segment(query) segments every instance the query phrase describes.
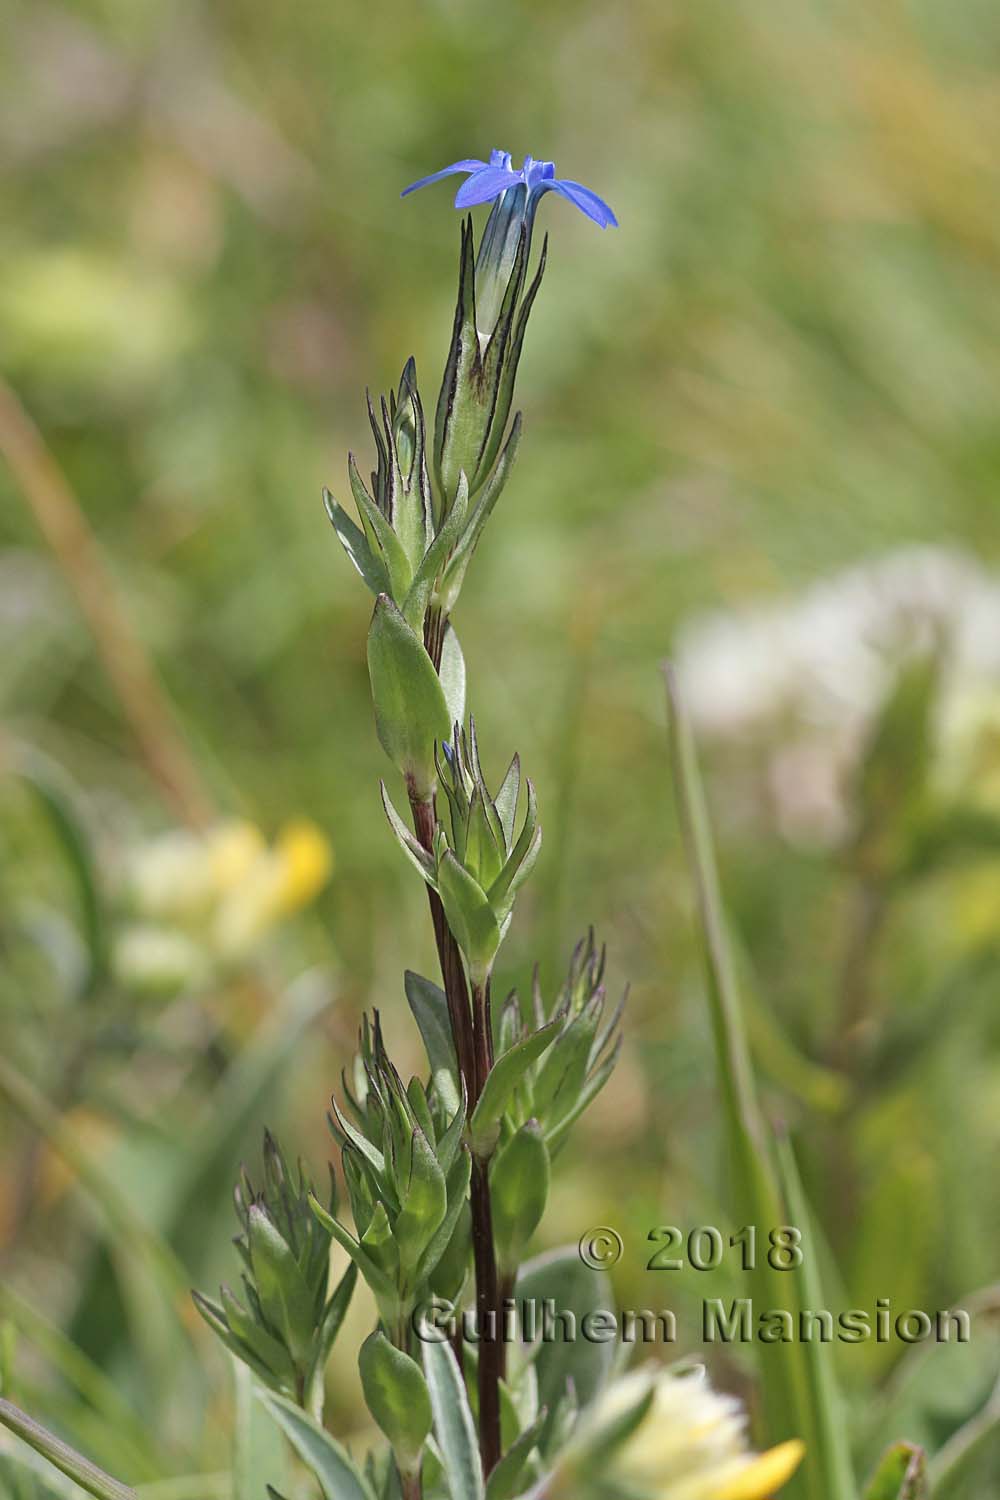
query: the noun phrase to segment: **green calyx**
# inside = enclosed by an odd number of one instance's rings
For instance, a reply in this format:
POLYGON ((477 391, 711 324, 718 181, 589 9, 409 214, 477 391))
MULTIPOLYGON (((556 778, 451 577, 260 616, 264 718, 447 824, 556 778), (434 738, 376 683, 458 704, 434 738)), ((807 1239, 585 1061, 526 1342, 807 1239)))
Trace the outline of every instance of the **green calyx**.
POLYGON ((510 273, 491 332, 481 335, 477 322, 475 242, 471 216, 462 225, 458 296, 452 338, 436 409, 434 453, 435 478, 446 514, 457 493, 461 473, 467 476, 470 496, 475 497, 486 484, 503 444, 512 404, 515 379, 529 316, 544 273, 548 245, 544 244, 536 273, 524 296, 530 238, 522 227, 510 273))
MULTIPOLYGON (((523 1074, 506 1110, 504 1130, 513 1131, 529 1122, 536 1122, 551 1158, 565 1142, 574 1123, 604 1087, 616 1065, 621 1047, 620 1023, 627 996, 623 996, 608 1016, 604 980, 605 950, 597 948, 592 928, 575 948, 564 983, 551 1003, 544 1002, 536 969, 533 983, 532 1012, 537 1029, 554 1031, 552 1045, 523 1074)), ((518 995, 512 994, 502 1007, 498 1022, 498 1054, 504 1055, 524 1029, 518 995)))
MULTIPOLYGON (((316 1406, 322 1400, 322 1373, 356 1281, 353 1269, 327 1301, 327 1290, 330 1236, 311 1211, 313 1189, 300 1163, 293 1172, 273 1136, 264 1134, 264 1183, 258 1192, 244 1171, 234 1191, 234 1201, 243 1232, 235 1241, 244 1264, 242 1300, 224 1285, 217 1303, 197 1292, 193 1294, 197 1308, 221 1340, 271 1388, 316 1406)), ((332 1175, 328 1213, 336 1211, 336 1193, 332 1175)))
POLYGON ((416 1077, 406 1086, 387 1056, 377 1011, 371 1022, 365 1017, 351 1081, 343 1077, 344 1106, 334 1101, 330 1124, 340 1148, 357 1238, 314 1200, 312 1210, 352 1257, 374 1293, 383 1322, 392 1330, 405 1320, 451 1242, 467 1194, 471 1165, 462 1141, 466 1118, 464 1101, 450 1114, 435 1089, 428 1091, 416 1077))
POLYGON ((376 447, 376 464, 367 487, 352 453, 348 459, 349 480, 360 523, 360 527, 327 489, 323 499, 330 520, 347 555, 372 593, 389 597, 414 632, 420 635, 427 611, 434 607, 447 615, 455 605, 471 557, 508 476, 520 439, 520 418, 515 416, 501 448, 499 444, 476 487, 477 504, 471 505, 471 486, 461 469, 455 474, 446 503, 441 489, 432 487, 427 465, 424 416, 417 385, 414 361, 408 360, 396 393, 380 400, 380 421, 369 397, 368 412, 376 447))
POLYGON ((515 834, 521 779, 519 757, 515 755, 495 797, 489 792, 483 776, 474 721, 470 720, 469 735, 455 723, 451 741, 442 739, 437 754, 437 774, 448 804, 448 826, 438 822, 432 850, 423 849, 395 810, 383 787, 383 800, 391 826, 405 852, 427 882, 439 894, 451 930, 464 955, 474 984, 485 984, 509 924, 517 890, 533 869, 541 844, 541 829, 537 820, 537 802, 531 781, 526 781, 526 808, 520 830, 515 834))

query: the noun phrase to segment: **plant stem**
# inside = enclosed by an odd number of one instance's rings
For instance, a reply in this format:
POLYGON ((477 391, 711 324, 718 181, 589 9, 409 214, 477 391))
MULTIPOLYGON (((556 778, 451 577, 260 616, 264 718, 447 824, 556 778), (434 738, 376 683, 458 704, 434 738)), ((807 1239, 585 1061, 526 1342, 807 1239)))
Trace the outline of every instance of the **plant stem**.
POLYGON ((400 1470, 400 1484, 403 1500, 421 1500, 422 1492, 422 1486, 419 1472, 404 1473, 400 1470))
MULTIPOLYGON (((487 1477, 501 1457, 499 1388, 503 1359, 498 1278, 487 1164, 473 1158, 470 1197, 477 1317, 480 1345, 478 1373, 480 1448, 484 1473, 487 1477)), ((465 1082, 470 1113, 475 1106, 493 1062, 489 1018, 489 987, 474 986, 471 1006, 460 950, 449 928, 439 896, 428 888, 430 909, 459 1067, 465 1082)), ((424 849, 432 849, 436 818, 433 801, 422 801, 411 795, 410 802, 416 837, 424 849)))
MULTIPOLYGON (((475 1072, 469 1001, 461 954, 450 931, 439 896, 428 886, 428 899, 459 1069, 468 1090, 470 1111, 478 1094, 474 1089, 475 1072)), ((433 801, 422 801, 410 794, 410 804, 416 838, 425 850, 431 852, 436 824, 436 813, 433 801)))
POLYGON ((499 1283, 492 1225, 492 1216, 487 1164, 473 1157, 471 1180, 471 1206, 473 1251, 476 1285, 476 1306, 479 1341, 478 1380, 480 1447, 484 1476, 488 1477, 501 1457, 499 1387, 503 1347, 499 1301, 499 1283))

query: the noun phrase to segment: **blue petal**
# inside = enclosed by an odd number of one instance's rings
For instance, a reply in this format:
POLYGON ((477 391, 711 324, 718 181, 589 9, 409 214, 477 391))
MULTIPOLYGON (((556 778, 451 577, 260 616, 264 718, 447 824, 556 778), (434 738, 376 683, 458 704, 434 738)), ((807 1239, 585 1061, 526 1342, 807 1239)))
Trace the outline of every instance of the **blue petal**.
POLYGON ((618 221, 610 206, 596 194, 577 182, 566 179, 554 179, 540 185, 535 191, 543 192, 550 188, 563 196, 587 216, 603 228, 618 226, 618 221))
POLYGON ((488 164, 478 159, 463 159, 421 179, 411 184, 402 191, 400 197, 405 196, 421 188, 436 182, 448 176, 460 173, 477 173, 488 164))
POLYGON ((515 186, 523 180, 523 174, 508 167, 496 167, 486 166, 470 177, 459 189, 456 195, 455 204, 456 208, 466 208, 493 200, 508 188, 515 186))

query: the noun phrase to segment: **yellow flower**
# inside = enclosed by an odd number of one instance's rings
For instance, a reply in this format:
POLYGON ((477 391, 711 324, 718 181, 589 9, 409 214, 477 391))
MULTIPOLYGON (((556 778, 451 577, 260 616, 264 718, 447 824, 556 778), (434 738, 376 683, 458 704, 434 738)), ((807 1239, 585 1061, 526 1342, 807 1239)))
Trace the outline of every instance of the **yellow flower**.
POLYGON ((316 826, 303 819, 285 826, 271 850, 263 846, 237 880, 230 885, 218 907, 212 929, 213 946, 225 957, 234 958, 248 950, 258 938, 284 917, 308 904, 325 884, 332 869, 332 851, 328 841, 316 826))
POLYGON ((605 1490, 617 1483, 652 1500, 769 1500, 790 1478, 803 1457, 803 1445, 797 1440, 785 1442, 763 1454, 755 1454, 746 1443, 746 1415, 737 1399, 714 1391, 702 1366, 676 1372, 648 1367, 615 1382, 582 1420, 580 1431, 555 1476, 551 1494, 579 1494, 596 1468, 605 1490), (636 1427, 622 1441, 614 1437, 616 1429, 629 1427, 628 1416, 648 1400, 648 1408, 636 1427))
POLYGON ((240 960, 275 924, 312 901, 329 878, 333 862, 331 845, 319 828, 305 819, 288 823, 270 847, 258 827, 247 821, 230 819, 201 834, 173 831, 150 841, 133 856, 130 869, 130 889, 138 921, 123 941, 122 956, 125 968, 144 971, 162 966, 168 956, 174 968, 181 951, 198 944, 203 954, 227 961, 240 960), (156 932, 159 944, 155 949, 147 938, 156 932))

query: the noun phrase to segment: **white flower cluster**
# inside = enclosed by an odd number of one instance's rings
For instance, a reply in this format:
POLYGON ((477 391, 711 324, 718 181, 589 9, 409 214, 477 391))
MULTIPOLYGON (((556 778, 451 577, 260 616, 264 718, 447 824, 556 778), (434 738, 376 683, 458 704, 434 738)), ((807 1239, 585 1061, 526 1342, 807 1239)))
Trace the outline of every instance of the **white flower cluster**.
POLYGON ((876 713, 903 662, 931 651, 940 651, 943 669, 938 719, 939 744, 944 750, 967 751, 970 732, 1000 721, 1000 578, 960 551, 939 547, 914 545, 820 581, 797 598, 741 613, 720 613, 694 620, 680 635, 676 657, 681 690, 697 734, 763 760, 768 798, 781 831, 795 841, 834 843, 846 831, 845 783, 876 713))

